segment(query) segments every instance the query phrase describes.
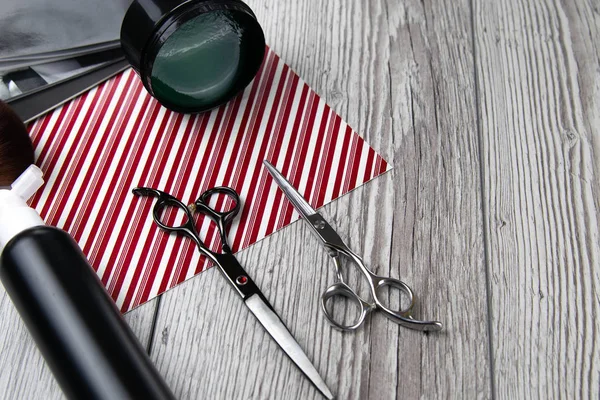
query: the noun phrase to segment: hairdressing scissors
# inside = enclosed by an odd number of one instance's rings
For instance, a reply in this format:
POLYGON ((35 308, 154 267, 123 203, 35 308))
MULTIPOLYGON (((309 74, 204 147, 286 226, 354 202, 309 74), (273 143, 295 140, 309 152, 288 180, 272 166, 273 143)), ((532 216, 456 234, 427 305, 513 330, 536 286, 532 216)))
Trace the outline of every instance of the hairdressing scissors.
POLYGON ((332 399, 333 395, 313 365, 300 347, 267 300, 234 256, 227 240, 227 229, 240 210, 241 204, 239 196, 231 187, 215 187, 204 192, 195 202, 188 206, 170 194, 151 188, 139 187, 132 190, 134 194, 140 196, 152 196, 158 198, 153 210, 153 220, 162 229, 170 233, 182 234, 192 239, 196 244, 199 251, 210 259, 240 296, 246 305, 277 343, 320 392, 328 399, 332 399), (202 213, 215 223, 220 235, 221 243, 221 252, 215 252, 208 248, 199 235, 193 216, 194 212, 202 213), (168 207, 175 207, 185 213, 185 219, 181 225, 171 226, 162 219, 163 211, 168 207), (208 205, 211 197, 219 194, 225 195, 234 203, 231 209, 227 211, 218 211, 208 205))
POLYGON ((376 275, 366 267, 361 257, 352 251, 329 224, 310 205, 274 166, 265 160, 264 164, 276 183, 301 216, 308 224, 315 235, 321 242, 334 262, 338 281, 329 287, 321 296, 321 308, 329 322, 335 327, 341 330, 348 331, 355 330, 362 325, 368 315, 372 312, 377 310, 396 323, 412 329, 424 331, 438 331, 442 329, 442 324, 437 321, 421 321, 413 318, 412 312, 415 302, 415 296, 410 287, 400 280, 376 275), (368 301, 359 296, 353 289, 344 282, 341 272, 342 267, 340 256, 345 256, 355 263, 368 283, 373 301, 368 301), (327 307, 327 302, 337 296, 342 296, 355 303, 359 310, 359 316, 353 323, 347 324, 337 321, 327 307), (387 307, 378 293, 383 287, 393 287, 398 289, 407 296, 409 304, 405 309, 394 310, 387 307))

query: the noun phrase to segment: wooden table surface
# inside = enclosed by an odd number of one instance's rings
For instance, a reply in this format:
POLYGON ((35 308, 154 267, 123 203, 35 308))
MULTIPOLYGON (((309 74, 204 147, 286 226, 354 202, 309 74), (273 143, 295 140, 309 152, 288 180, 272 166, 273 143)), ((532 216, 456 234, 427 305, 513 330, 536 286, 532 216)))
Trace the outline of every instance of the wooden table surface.
MULTIPOLYGON (((320 314, 318 296, 334 279, 334 269, 305 226, 296 223, 238 255, 339 399, 448 398, 598 398, 600 383, 600 232, 600 2, 596 0, 481 1, 389 0, 248 0, 263 26, 270 46, 395 168, 324 208, 323 213, 376 272, 402 278, 419 295, 416 316, 443 321, 442 333, 426 334, 399 327, 378 314, 354 334, 333 330, 320 314)), ((317 399, 321 398, 245 308, 215 269, 211 269, 125 316, 177 396, 182 399, 317 399)), ((3 290, 0 296, 0 395, 3 399, 56 399, 64 397, 3 290)))

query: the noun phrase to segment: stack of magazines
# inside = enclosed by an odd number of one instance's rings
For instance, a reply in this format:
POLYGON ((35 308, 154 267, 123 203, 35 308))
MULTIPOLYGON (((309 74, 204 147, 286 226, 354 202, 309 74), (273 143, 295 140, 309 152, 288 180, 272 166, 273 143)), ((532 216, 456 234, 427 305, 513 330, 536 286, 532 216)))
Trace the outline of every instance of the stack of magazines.
POLYGON ((0 18, 0 99, 10 104, 16 109, 25 105, 29 112, 21 118, 28 120, 58 105, 127 67, 120 45, 119 38, 121 22, 131 0, 4 0, 0 18))

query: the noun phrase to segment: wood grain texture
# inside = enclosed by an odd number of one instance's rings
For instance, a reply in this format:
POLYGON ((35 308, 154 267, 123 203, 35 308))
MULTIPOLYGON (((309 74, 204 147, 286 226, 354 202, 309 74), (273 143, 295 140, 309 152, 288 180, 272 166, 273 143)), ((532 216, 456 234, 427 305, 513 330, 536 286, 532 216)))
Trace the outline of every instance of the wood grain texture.
MULTIPOLYGON (((303 224, 295 224, 243 252, 238 256, 339 399, 435 398, 442 396, 491 397, 483 243, 473 58, 470 49, 470 9, 467 1, 450 10, 424 2, 346 1, 321 2, 250 1, 274 50, 359 132, 396 167, 392 171, 325 207, 322 213, 377 273, 403 278, 418 294, 417 317, 442 319, 446 329, 442 334, 425 334, 400 328, 378 314, 356 333, 340 333, 327 325, 319 310, 319 296, 334 279, 333 265, 303 224)), ((217 271, 209 271, 164 295, 159 311, 152 357, 179 398, 275 398, 321 398, 254 319, 217 271)), ((358 284, 358 275, 350 273, 350 284, 358 284)))
MULTIPOLYGON (((264 28, 269 45, 395 168, 324 208, 321 212, 376 273, 402 278, 419 295, 415 316, 442 320, 445 331, 428 335, 400 328, 377 314, 355 333, 333 331, 321 315, 318 300, 323 290, 334 281, 334 268, 305 226, 298 222, 239 254, 239 258, 339 399, 450 398, 596 398, 600 396, 599 256, 600 92, 600 6, 596 0, 475 1, 459 0, 449 4, 432 0, 247 0, 264 28)), ((178 398, 321 399, 319 395, 253 317, 216 270, 211 269, 125 316, 178 398)), ((63 396, 5 293, 0 294, 0 397, 8 399, 57 399, 63 396)), ((355 270, 347 278, 352 286, 361 282, 355 270)))
POLYGON ((0 393, 4 399, 33 399, 37 398, 52 399, 64 398, 60 388, 54 379, 49 369, 6 292, 2 287, 0 295, 0 316, 2 329, 0 329, 0 393))
MULTIPOLYGON (((0 337, 0 399, 42 399, 47 400, 64 398, 63 394, 39 351, 6 292, 1 287, 0 292, 0 337)), ((157 301, 154 300, 124 315, 125 319, 144 346, 148 347, 157 301)))
POLYGON ((600 118, 599 4, 591 1, 547 1, 530 2, 508 1, 486 1, 475 4, 475 32, 481 123, 485 211, 490 277, 491 320, 495 387, 498 398, 599 398, 600 350, 598 343, 600 299, 598 290, 600 286, 598 219, 599 192, 598 182, 600 118))
POLYGON ((154 328, 154 322, 160 303, 160 298, 156 298, 130 311, 124 315, 125 320, 140 341, 140 342, 150 353, 151 349, 152 337, 155 333, 154 328))
POLYGON ((480 190, 480 171, 476 115, 474 68, 472 49, 470 1, 453 1, 452 6, 438 1, 408 1, 401 7, 393 0, 388 0, 391 37, 391 73, 393 109, 394 161, 394 221, 392 263, 403 278, 421 294, 420 315, 440 317, 446 328, 441 335, 423 335, 401 329, 398 341, 398 358, 406 367, 399 372, 398 398, 488 398, 492 396, 489 351, 483 233, 480 190))

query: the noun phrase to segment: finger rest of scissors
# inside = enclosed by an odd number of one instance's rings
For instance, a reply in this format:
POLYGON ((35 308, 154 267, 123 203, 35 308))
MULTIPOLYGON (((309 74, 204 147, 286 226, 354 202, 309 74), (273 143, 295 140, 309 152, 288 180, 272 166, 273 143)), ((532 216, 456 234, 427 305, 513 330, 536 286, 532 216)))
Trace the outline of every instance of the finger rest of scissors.
POLYGON ((438 321, 423 321, 414 319, 411 315, 405 316, 399 314, 388 309, 384 307, 379 306, 380 312, 389 319, 398 324, 411 329, 421 331, 442 331, 442 323, 438 321))
POLYGON ((132 190, 133 194, 137 196, 148 196, 159 197, 164 193, 156 189, 145 187, 137 187, 132 190))
POLYGON ((373 297, 378 309, 389 319, 398 324, 414 330, 425 331, 438 331, 442 330, 442 324, 438 321, 425 321, 417 320, 412 316, 413 308, 416 302, 416 298, 411 288, 403 282, 397 279, 388 277, 383 277, 372 274, 370 277, 372 283, 373 297), (394 287, 400 290, 407 297, 409 304, 406 308, 399 310, 393 310, 386 306, 379 294, 379 290, 385 287, 394 287))

